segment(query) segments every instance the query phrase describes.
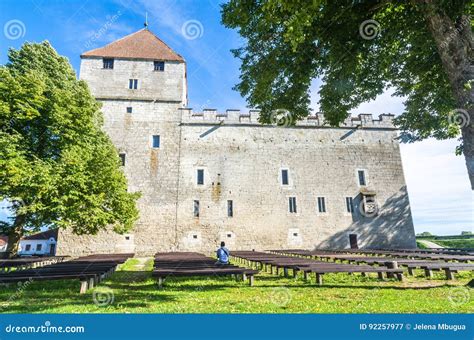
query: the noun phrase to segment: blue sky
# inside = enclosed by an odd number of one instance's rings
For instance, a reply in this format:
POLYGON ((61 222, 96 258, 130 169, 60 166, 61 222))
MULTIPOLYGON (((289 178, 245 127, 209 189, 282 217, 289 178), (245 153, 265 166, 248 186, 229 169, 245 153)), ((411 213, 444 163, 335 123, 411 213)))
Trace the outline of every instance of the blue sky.
MULTIPOLYGON (((1 0, 0 5, 0 64, 6 63, 8 47, 19 48, 23 42, 49 40, 59 53, 68 57, 75 70, 79 73, 80 53, 99 47, 142 28, 147 11, 150 29, 187 60, 190 107, 199 110, 203 108, 216 108, 221 111, 229 108, 246 109, 246 103, 232 88, 239 80, 239 61, 232 56, 230 49, 238 47, 243 43, 237 33, 222 26, 220 22, 220 1, 204 0, 117 0, 113 1, 73 0, 1 0)), ((470 187, 463 158, 453 155, 457 140, 443 141, 427 140, 422 142, 401 146, 404 169, 410 197, 416 232, 428 231, 438 234, 456 234, 463 230, 473 230, 474 220, 474 197, 470 187)), ((378 113, 389 113, 400 114, 403 110, 403 98, 392 97, 389 90, 372 102, 363 104, 352 113, 378 113)), ((315 79, 312 86, 312 106, 317 111, 319 79, 315 79)), ((5 211, 0 210, 0 218, 5 215, 5 211)))

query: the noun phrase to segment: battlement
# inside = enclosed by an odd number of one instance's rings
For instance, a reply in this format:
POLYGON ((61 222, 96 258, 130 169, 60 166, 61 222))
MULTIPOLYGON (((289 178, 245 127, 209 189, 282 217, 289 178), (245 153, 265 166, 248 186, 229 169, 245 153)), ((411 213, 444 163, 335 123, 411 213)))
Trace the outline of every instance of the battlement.
MULTIPOLYGON (((252 109, 246 112, 242 112, 238 109, 228 109, 224 112, 219 112, 215 109, 204 109, 200 112, 196 112, 191 108, 180 108, 182 115, 181 122, 187 124, 226 124, 259 125, 260 110, 256 110, 252 109)), ((393 124, 393 114, 379 114, 378 119, 374 119, 372 114, 360 114, 355 117, 348 117, 339 127, 354 128, 360 127, 365 128, 395 128, 393 124)), ((325 121, 324 114, 317 113, 296 122, 296 127, 331 127, 325 121)), ((277 117, 273 125, 276 125, 277 117)))

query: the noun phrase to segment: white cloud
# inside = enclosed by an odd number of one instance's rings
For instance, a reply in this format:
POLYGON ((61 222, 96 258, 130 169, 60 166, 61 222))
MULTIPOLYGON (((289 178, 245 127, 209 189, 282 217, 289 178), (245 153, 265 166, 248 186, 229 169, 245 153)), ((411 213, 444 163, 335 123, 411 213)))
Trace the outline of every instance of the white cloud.
POLYGON ((459 142, 455 140, 438 141, 433 139, 411 144, 401 144, 401 151, 405 174, 415 225, 416 232, 430 231, 434 234, 457 234, 465 230, 472 230, 474 223, 474 197, 470 187, 464 157, 454 155, 454 149, 459 142))

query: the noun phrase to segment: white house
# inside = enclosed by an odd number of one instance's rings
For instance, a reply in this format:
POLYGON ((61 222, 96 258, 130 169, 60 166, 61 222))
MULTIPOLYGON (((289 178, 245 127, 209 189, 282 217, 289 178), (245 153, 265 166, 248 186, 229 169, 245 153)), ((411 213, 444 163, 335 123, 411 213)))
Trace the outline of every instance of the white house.
POLYGON ((8 241, 8 237, 6 236, 0 235, 0 253, 3 252, 5 252, 7 248, 8 241))
POLYGON ((20 240, 19 251, 19 256, 28 256, 47 255, 54 256, 56 253, 56 248, 58 232, 58 229, 53 229, 42 232, 24 237, 20 240))

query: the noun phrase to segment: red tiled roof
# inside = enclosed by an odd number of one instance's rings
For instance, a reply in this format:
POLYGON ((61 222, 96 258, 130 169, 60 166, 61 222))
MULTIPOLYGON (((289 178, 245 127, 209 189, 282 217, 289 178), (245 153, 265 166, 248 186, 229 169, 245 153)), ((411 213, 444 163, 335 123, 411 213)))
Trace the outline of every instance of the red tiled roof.
POLYGON ((82 54, 81 57, 98 57, 121 58, 139 59, 162 60, 184 62, 184 59, 180 55, 175 52, 153 33, 147 29, 142 29, 138 31, 113 42, 103 47, 88 51, 82 54))
POLYGON ((46 231, 31 235, 23 237, 22 240, 48 240, 52 237, 56 240, 57 240, 58 232, 58 228, 54 229, 51 229, 46 231))

